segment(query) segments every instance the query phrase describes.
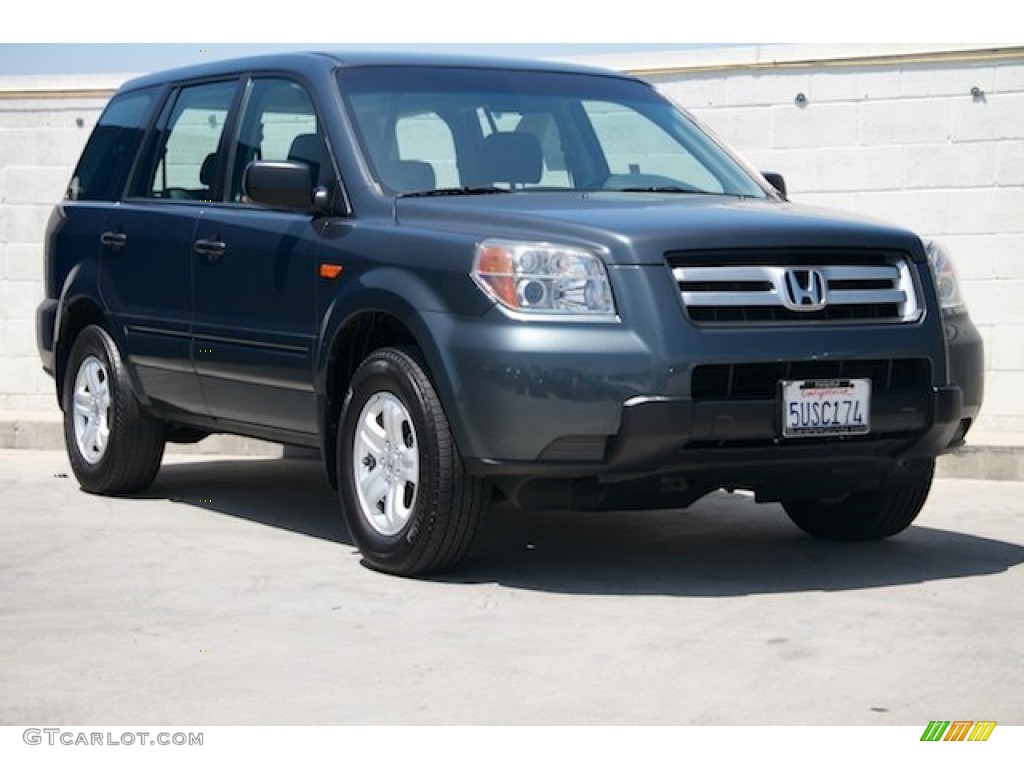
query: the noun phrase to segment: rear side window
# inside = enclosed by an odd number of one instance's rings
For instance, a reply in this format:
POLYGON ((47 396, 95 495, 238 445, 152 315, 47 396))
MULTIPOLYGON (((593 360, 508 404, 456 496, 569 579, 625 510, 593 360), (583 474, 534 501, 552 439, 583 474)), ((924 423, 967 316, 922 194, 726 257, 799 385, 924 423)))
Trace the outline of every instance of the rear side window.
POLYGON ((120 95, 116 95, 107 106, 89 140, 69 185, 66 197, 71 200, 102 200, 111 201, 119 199, 127 179, 128 174, 145 132, 145 123, 156 95, 156 88, 120 95))
POLYGON ((210 200, 216 195, 214 188, 219 173, 221 137, 238 87, 237 80, 199 85, 182 88, 177 97, 165 107, 160 119, 159 141, 155 157, 150 159, 150 172, 144 177, 143 196, 179 200, 210 200))

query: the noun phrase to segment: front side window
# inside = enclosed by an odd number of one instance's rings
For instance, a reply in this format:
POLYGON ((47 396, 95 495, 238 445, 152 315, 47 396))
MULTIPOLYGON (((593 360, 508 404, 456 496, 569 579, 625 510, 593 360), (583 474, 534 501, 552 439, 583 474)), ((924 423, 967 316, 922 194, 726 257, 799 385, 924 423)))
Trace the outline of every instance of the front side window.
POLYGON ((160 120, 160 139, 143 192, 146 197, 182 200, 211 200, 217 197, 216 185, 219 171, 221 138, 237 88, 237 81, 229 81, 185 87, 166 105, 160 120))
POLYGON ((427 193, 432 190, 581 191, 642 191, 763 197, 767 194, 733 157, 706 135, 693 121, 645 84, 628 78, 580 73, 465 68, 381 66, 349 69, 339 73, 339 85, 353 119, 368 166, 386 194, 427 193))
POLYGON ((103 112, 89 140, 67 190, 67 199, 72 200, 118 200, 126 182, 129 171, 145 132, 145 123, 155 99, 156 89, 143 90, 115 96, 103 112))
POLYGON ((230 152, 230 180, 228 188, 228 199, 236 202, 243 201, 243 179, 245 167, 252 161, 297 161, 307 163, 311 168, 314 185, 330 187, 334 180, 335 174, 326 149, 321 124, 310 96, 302 86, 292 81, 280 78, 258 78, 252 83, 230 152))

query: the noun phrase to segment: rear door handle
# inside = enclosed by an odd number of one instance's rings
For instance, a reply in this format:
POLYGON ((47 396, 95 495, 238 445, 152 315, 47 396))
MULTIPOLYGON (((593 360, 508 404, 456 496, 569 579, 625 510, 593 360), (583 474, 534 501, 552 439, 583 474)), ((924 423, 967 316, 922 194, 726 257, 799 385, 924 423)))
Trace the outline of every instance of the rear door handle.
POLYGON ((101 244, 113 249, 118 249, 123 247, 127 242, 127 235, 121 232, 111 231, 106 231, 101 234, 100 237, 101 244))
POLYGON ((209 239, 200 239, 193 242, 193 249, 195 253, 206 258, 212 262, 221 258, 226 250, 226 243, 222 241, 209 239))

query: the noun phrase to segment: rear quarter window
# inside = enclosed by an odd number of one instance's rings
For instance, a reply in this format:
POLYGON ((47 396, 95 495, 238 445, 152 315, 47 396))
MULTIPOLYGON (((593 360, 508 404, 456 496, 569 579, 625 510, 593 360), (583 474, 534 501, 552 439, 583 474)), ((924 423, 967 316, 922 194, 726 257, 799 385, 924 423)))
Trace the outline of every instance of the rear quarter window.
POLYGON ((66 196, 69 200, 102 200, 111 201, 119 199, 125 185, 130 168, 145 133, 146 121, 156 96, 156 88, 114 96, 105 109, 87 144, 69 185, 66 196))

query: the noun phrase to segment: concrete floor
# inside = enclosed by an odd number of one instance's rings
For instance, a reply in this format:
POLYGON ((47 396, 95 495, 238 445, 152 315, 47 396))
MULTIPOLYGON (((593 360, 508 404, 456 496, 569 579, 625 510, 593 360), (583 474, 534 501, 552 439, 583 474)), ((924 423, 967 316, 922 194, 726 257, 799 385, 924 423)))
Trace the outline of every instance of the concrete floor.
POLYGON ((687 511, 594 515, 493 511, 472 557, 457 574, 427 582, 382 576, 361 566, 317 463, 297 460, 171 456, 146 498, 104 499, 79 492, 62 452, 13 450, 0 452, 0 724, 494 724, 738 724, 925 725, 932 719, 996 720, 1002 725, 1024 724, 1024 483, 939 479, 917 526, 899 537, 874 545, 821 543, 801 535, 777 505, 758 506, 746 498, 714 493, 687 511))

